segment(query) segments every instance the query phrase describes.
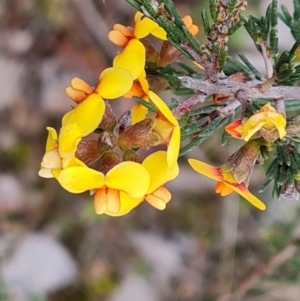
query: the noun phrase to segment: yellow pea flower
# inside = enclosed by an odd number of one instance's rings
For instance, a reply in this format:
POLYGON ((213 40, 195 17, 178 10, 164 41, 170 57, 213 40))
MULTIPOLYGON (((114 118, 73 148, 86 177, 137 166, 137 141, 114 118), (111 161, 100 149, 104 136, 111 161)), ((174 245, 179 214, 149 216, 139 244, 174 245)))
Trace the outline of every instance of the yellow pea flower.
POLYGON ((99 186, 96 190, 94 197, 94 206, 97 214, 103 214, 103 213, 114 216, 120 216, 126 214, 140 203, 144 198, 150 184, 150 176, 147 170, 139 163, 129 161, 125 161, 118 164, 106 173, 104 181, 104 185, 99 186))
POLYGON ((194 170, 218 182, 216 188, 216 193, 220 193, 221 196, 226 196, 235 191, 260 210, 265 210, 266 207, 264 203, 254 196, 247 188, 251 174, 255 165, 261 156, 260 150, 262 141, 260 140, 251 140, 238 149, 236 152, 231 155, 221 167, 214 167, 200 161, 193 159, 188 159, 189 163, 194 170))
POLYGON ((41 163, 41 168, 39 172, 39 176, 46 178, 50 178, 54 177, 53 171, 56 170, 60 171, 74 158, 78 143, 79 143, 82 137, 82 131, 76 123, 69 124, 61 128, 59 136, 57 134, 55 128, 47 127, 48 132, 48 136, 46 144, 46 151, 41 163))
POLYGON ((236 138, 240 138, 248 141, 253 138, 263 137, 266 141, 271 142, 275 141, 279 138, 282 139, 286 134, 285 125, 286 127, 286 120, 284 116, 276 111, 269 102, 256 113, 249 118, 244 120, 238 119, 226 126, 225 130, 232 136, 236 138))
MULTIPOLYGON (((145 200, 154 207, 160 210, 166 209, 166 205, 171 199, 171 194, 164 186, 164 184, 172 180, 178 176, 179 170, 177 162, 172 170, 169 169, 167 162, 167 153, 164 151, 157 151, 157 152, 150 154, 142 163, 138 169, 137 164, 139 163, 135 163, 135 172, 132 168, 134 162, 124 162, 119 164, 127 163, 126 169, 129 170, 119 178, 122 181, 130 177, 134 189, 139 189, 139 194, 130 194, 121 189, 112 189, 107 186, 97 190, 95 194, 95 209, 98 214, 104 213, 111 216, 119 216, 127 214, 145 200), (145 170, 149 176, 149 183, 144 174, 145 170), (142 189, 146 188, 146 184, 148 184, 147 190, 143 191, 143 195, 139 195, 142 193, 142 189), (144 172, 141 171, 143 167, 144 172)), ((118 181, 118 177, 111 173, 111 178, 116 182, 118 181)), ((126 188, 131 185, 126 184, 126 188)), ((116 166, 117 169, 119 165, 116 166)))
POLYGON ((197 172, 205 176, 218 182, 216 188, 216 193, 218 193, 222 196, 226 196, 234 191, 240 195, 244 198, 254 206, 261 210, 265 210, 266 208, 265 204, 251 193, 246 186, 244 182, 240 183, 236 182, 233 177, 231 177, 223 172, 222 173, 222 168, 212 166, 203 162, 199 161, 195 159, 189 159, 188 161, 192 168, 197 172))
POLYGON ((113 99, 117 98, 121 96, 129 91, 132 85, 133 80, 129 71, 123 68, 115 67, 111 67, 104 70, 100 75, 98 84, 94 87, 91 86, 83 80, 77 77, 73 78, 71 81, 71 85, 65 89, 66 94, 74 101, 79 104, 83 101, 90 95, 94 92, 103 98, 109 99, 113 99))

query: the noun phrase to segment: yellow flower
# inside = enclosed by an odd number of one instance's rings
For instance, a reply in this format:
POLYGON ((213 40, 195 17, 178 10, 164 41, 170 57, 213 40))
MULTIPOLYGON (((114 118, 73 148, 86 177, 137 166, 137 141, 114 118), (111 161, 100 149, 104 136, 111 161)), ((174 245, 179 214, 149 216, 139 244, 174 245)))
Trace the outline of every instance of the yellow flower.
POLYGON ((65 126, 61 128, 59 138, 55 129, 47 126, 48 136, 46 144, 46 151, 41 163, 41 168, 39 174, 41 177, 50 178, 54 177, 53 170, 59 171, 69 164, 75 158, 75 154, 77 146, 80 141, 82 137, 82 131, 77 125, 73 123, 65 126))
POLYGON ((167 160, 169 169, 173 169, 176 163, 179 154, 180 144, 180 129, 179 124, 177 120, 174 116, 169 108, 163 100, 157 95, 153 92, 149 91, 148 95, 157 108, 158 111, 155 118, 155 124, 153 130, 153 132, 157 133, 163 140, 168 146, 167 155, 167 160))
MULTIPOLYGON (((125 162, 121 163, 114 168, 118 169, 122 165, 124 170, 117 177, 113 171, 110 173, 111 181, 116 182, 115 187, 119 188, 110 189, 107 185, 96 191, 94 199, 95 201, 95 209, 98 214, 104 213, 111 216, 119 216, 127 214, 145 200, 154 207, 160 210, 165 209, 166 205, 171 199, 171 194, 164 186, 164 184, 172 180, 178 176, 179 171, 178 164, 175 164, 174 168, 170 170, 167 163, 167 155, 165 151, 158 151, 151 154, 140 164, 132 162, 125 162), (125 188, 131 187, 135 194, 131 194, 123 189, 120 189, 120 183, 122 183, 125 188), (145 173, 146 171, 149 177, 146 177, 145 173), (137 194, 135 191, 139 190, 137 194)), ((107 177, 110 172, 108 172, 107 177)))
POLYGON ((261 210, 265 210, 266 208, 265 204, 251 193, 246 186, 245 181, 238 183, 235 178, 233 174, 224 168, 224 166, 220 167, 214 167, 202 162, 195 159, 188 159, 189 163, 194 170, 199 173, 204 175, 209 178, 218 181, 216 188, 216 193, 220 193, 221 196, 226 196, 234 191, 239 194, 257 208, 261 210))
POLYGON ((98 84, 95 88, 93 93, 89 95, 84 99, 80 101, 76 107, 69 112, 63 117, 62 124, 64 127, 67 124, 77 123, 77 125, 81 128, 83 132, 83 137, 95 130, 99 124, 101 120, 105 110, 105 104, 103 98, 114 99, 121 96, 129 91, 132 85, 133 80, 129 72, 122 68, 112 67, 104 70, 100 75, 98 84))
POLYGON ((129 70, 132 75, 133 79, 137 79, 144 69, 146 58, 146 51, 144 45, 138 40, 149 34, 151 29, 153 25, 150 21, 150 23, 146 20, 143 22, 137 17, 139 13, 136 13, 136 20, 137 30, 126 27, 120 24, 115 24, 112 31, 110 31, 108 36, 111 41, 117 45, 123 48, 122 52, 116 56, 113 62, 113 66, 125 68, 127 70, 129 70))
POLYGON ((120 216, 126 214, 141 202, 142 202, 150 184, 150 176, 147 170, 139 163, 128 161, 120 163, 106 173, 104 181, 104 185, 100 185, 96 190, 94 198, 94 206, 97 214, 102 214, 104 213, 113 216, 120 216))
MULTIPOLYGON (((150 34, 162 40, 167 40, 167 35, 166 31, 162 28, 155 22, 147 17, 143 14, 139 12, 135 15, 135 21, 134 34, 140 38, 140 39, 150 34)), ((185 25, 192 35, 194 36, 198 33, 198 29, 199 30, 197 26, 193 24, 193 22, 192 18, 188 15, 187 15, 181 19, 185 25)))
POLYGON ((252 138, 263 137, 266 141, 271 142, 275 141, 279 138, 282 139, 286 134, 285 125, 286 127, 286 121, 284 116, 276 111, 268 102, 256 113, 249 118, 245 120, 237 120, 227 126, 225 129, 229 134, 236 138, 241 138, 248 142, 252 138))
POLYGON ((114 99, 122 96, 129 91, 132 85, 133 80, 131 76, 130 72, 123 68, 111 67, 104 70, 100 75, 98 84, 94 87, 91 86, 83 80, 76 77, 71 80, 71 85, 65 89, 66 94, 74 101, 79 104, 83 101, 90 95, 94 92, 103 98, 114 99))
POLYGON ((62 170, 71 166, 85 166, 85 164, 75 157, 77 147, 82 138, 94 131, 100 123, 105 110, 105 104, 102 98, 97 94, 93 93, 87 97, 84 101, 80 102, 77 106, 65 115, 62 120, 62 127, 58 136, 54 128, 48 127, 48 136, 46 144, 46 151, 43 157, 39 174, 42 177, 49 178, 53 176, 57 178, 59 174, 62 170))
POLYGON ((171 170, 169 167, 167 161, 167 152, 163 151, 158 151, 148 156, 143 162, 142 165, 146 168, 150 175, 150 184, 148 189, 146 193, 145 200, 154 207, 160 210, 164 210, 166 208, 166 204, 171 200, 171 193, 164 186, 164 184, 174 179, 178 176, 179 172, 179 168, 177 162, 171 170))

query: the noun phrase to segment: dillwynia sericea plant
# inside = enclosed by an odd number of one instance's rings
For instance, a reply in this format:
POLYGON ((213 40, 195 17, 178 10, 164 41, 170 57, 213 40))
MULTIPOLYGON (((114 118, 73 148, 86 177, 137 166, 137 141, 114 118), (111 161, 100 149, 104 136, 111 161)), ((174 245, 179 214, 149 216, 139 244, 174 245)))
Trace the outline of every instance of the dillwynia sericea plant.
POLYGON ((260 210, 265 210, 265 204, 248 190, 249 181, 255 165, 262 165, 269 156, 266 178, 262 190, 273 182, 273 197, 291 197, 300 192, 300 116, 294 114, 300 103, 300 88, 296 86, 300 77, 300 0, 294 0, 294 13, 290 13, 284 5, 278 11, 277 0, 273 0, 262 17, 243 14, 248 5, 246 0, 210 0, 210 19, 206 11, 200 12, 207 40, 202 43, 196 38, 198 28, 190 16, 180 17, 171 0, 125 0, 137 10, 131 25, 115 24, 108 35, 108 40, 121 47, 111 66, 100 73, 98 84, 93 86, 78 78, 73 78, 66 93, 74 103, 71 110, 63 116, 59 133, 52 127, 47 127, 48 137, 39 175, 46 178, 55 178, 63 188, 72 193, 90 192, 93 196, 96 213, 117 216, 125 215, 144 201, 162 211, 171 199, 171 194, 164 185, 179 175, 178 158, 198 146, 210 136, 223 131, 220 144, 224 144, 230 139, 241 139, 245 143, 217 168, 193 158, 188 159, 190 166, 197 172, 217 182, 216 191, 225 197, 234 191, 260 210), (229 39, 241 26, 245 28, 265 63, 265 72, 260 73, 250 61, 241 53, 238 60, 230 56, 228 45, 229 39), (295 41, 291 48, 279 53, 277 25, 278 17, 290 28, 295 41), (135 99, 135 104, 130 111, 116 117, 110 105, 110 101, 120 97, 135 99), (183 102, 166 102, 159 97, 159 93, 165 89, 176 95, 185 95, 183 102), (165 150, 154 151, 144 159, 138 150, 147 149, 158 145, 166 145, 165 150), (160 48, 154 47, 149 39, 160 39, 160 48), (185 57, 185 63, 179 60, 185 57))

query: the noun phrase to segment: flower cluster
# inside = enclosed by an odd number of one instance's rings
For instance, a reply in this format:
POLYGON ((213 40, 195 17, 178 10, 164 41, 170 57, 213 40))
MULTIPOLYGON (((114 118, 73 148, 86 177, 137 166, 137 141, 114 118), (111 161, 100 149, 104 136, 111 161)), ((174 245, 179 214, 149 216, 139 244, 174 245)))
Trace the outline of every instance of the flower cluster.
MULTIPOLYGON (((164 210, 172 195, 164 185, 178 176, 179 169, 177 160, 180 152, 181 128, 185 123, 180 120, 184 114, 174 115, 170 108, 158 95, 161 90, 165 90, 169 83, 164 81, 151 71, 164 68, 177 59, 182 53, 167 40, 168 33, 154 21, 139 11, 134 17, 134 27, 127 27, 116 23, 108 35, 110 41, 119 46, 120 50, 113 61, 112 66, 102 71, 96 86, 92 86, 79 78, 73 78, 69 87, 66 88, 66 93, 74 103, 72 109, 63 116, 59 134, 53 127, 47 127, 48 137, 39 175, 45 178, 55 178, 64 189, 75 194, 90 191, 94 198, 94 206, 97 214, 106 214, 112 216, 120 216, 126 214, 141 203, 145 201, 159 210, 164 210), (129 98, 137 97, 141 100, 132 107, 131 112, 124 112, 118 119, 115 115, 109 101, 120 97, 129 98), (165 146, 165 150, 154 151, 144 159, 141 155, 140 149, 147 149, 159 145, 165 146), (163 42, 161 48, 158 52, 147 38, 150 34, 163 42)), ((232 137, 245 140, 246 144, 228 158, 221 167, 214 167, 195 159, 189 159, 189 163, 194 170, 218 182, 215 191, 223 197, 235 191, 259 209, 264 210, 267 206, 248 190, 249 180, 255 165, 262 163, 262 148, 270 149, 273 142, 284 138, 286 134, 286 122, 285 115, 278 112, 268 103, 257 112, 248 118, 238 119, 227 125, 225 129, 232 137)), ((198 33, 198 27, 194 25, 190 16, 186 16, 180 21, 191 38, 198 33)))
POLYGON ((150 90, 145 71, 146 61, 146 48, 140 40, 150 34, 166 40, 166 32, 150 19, 138 12, 135 17, 135 25, 133 29, 117 24, 109 34, 109 39, 122 48, 121 52, 115 57, 112 67, 106 69, 100 74, 98 83, 94 88, 80 78, 73 78, 70 86, 66 88, 66 93, 75 103, 75 107, 64 115, 59 133, 53 128, 47 126, 48 134, 45 153, 39 173, 41 177, 50 178, 54 177, 64 189, 72 193, 79 193, 90 191, 94 196, 95 213, 100 214, 104 213, 113 216, 125 215, 144 200, 159 210, 163 210, 171 198, 171 194, 163 185, 177 177, 179 170, 177 161, 180 145, 180 129, 179 124, 167 105, 157 94, 150 90), (156 108, 156 112, 147 115, 148 111, 144 106, 137 104, 132 108, 132 117, 125 112, 118 120, 115 116, 107 100, 115 99, 122 96, 127 97, 137 96, 152 102, 156 108), (166 151, 156 151, 144 159, 139 154, 137 150, 162 144, 168 146, 166 151), (94 138, 96 132, 99 138, 94 138))

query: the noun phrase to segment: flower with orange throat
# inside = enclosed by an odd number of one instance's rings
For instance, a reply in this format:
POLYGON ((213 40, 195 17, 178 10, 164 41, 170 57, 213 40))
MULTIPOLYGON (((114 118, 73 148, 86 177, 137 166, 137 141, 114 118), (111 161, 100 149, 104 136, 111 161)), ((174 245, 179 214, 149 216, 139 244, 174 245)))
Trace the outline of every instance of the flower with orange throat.
POLYGON ((278 113, 268 102, 256 113, 249 118, 244 120, 240 119, 234 121, 226 126, 225 130, 233 137, 243 139, 248 142, 251 138, 253 139, 261 137, 269 142, 273 142, 279 138, 282 139, 286 134, 285 125, 286 127, 286 120, 283 114, 278 113))
POLYGON ((94 87, 91 86, 83 80, 76 77, 71 80, 71 85, 65 89, 66 94, 74 101, 78 104, 85 100, 88 96, 94 93, 97 94, 103 98, 110 99, 114 99, 122 96, 130 90, 132 85, 133 80, 131 75, 129 71, 123 68, 111 67, 104 70, 100 75, 98 84, 94 87))
POLYGON ((119 177, 115 171, 108 172, 107 176, 111 177, 111 182, 115 182, 115 187, 119 187, 113 189, 107 185, 101 189, 97 189, 94 197, 95 209, 98 214, 102 214, 103 213, 112 216, 120 216, 128 213, 144 201, 146 201, 158 210, 162 210, 166 208, 166 204, 171 200, 171 193, 163 185, 177 177, 179 172, 178 164, 175 164, 174 168, 170 170, 167 163, 167 155, 165 151, 158 151, 151 154, 138 166, 138 163, 130 162, 127 161, 119 164, 114 168, 119 169, 123 168, 123 176, 120 171, 119 177), (127 193, 122 189, 120 184, 125 182, 124 186, 126 187, 131 187, 132 191, 135 191, 134 197, 129 194, 129 188, 127 188, 127 193), (148 184, 148 188, 142 196, 136 197, 145 187, 145 184, 148 184), (149 178, 149 182, 144 172, 147 171, 149 178), (143 167, 145 171, 141 171, 143 167))
POLYGON ((214 167, 195 159, 188 159, 189 163, 193 169, 199 173, 204 175, 209 178, 217 181, 216 193, 220 193, 221 196, 226 196, 234 191, 244 198, 254 206, 261 210, 265 210, 266 208, 265 204, 251 193, 248 189, 247 186, 255 164, 259 158, 260 154, 260 143, 255 141, 250 141, 240 148, 238 151, 228 158, 226 162, 220 167, 214 167))

